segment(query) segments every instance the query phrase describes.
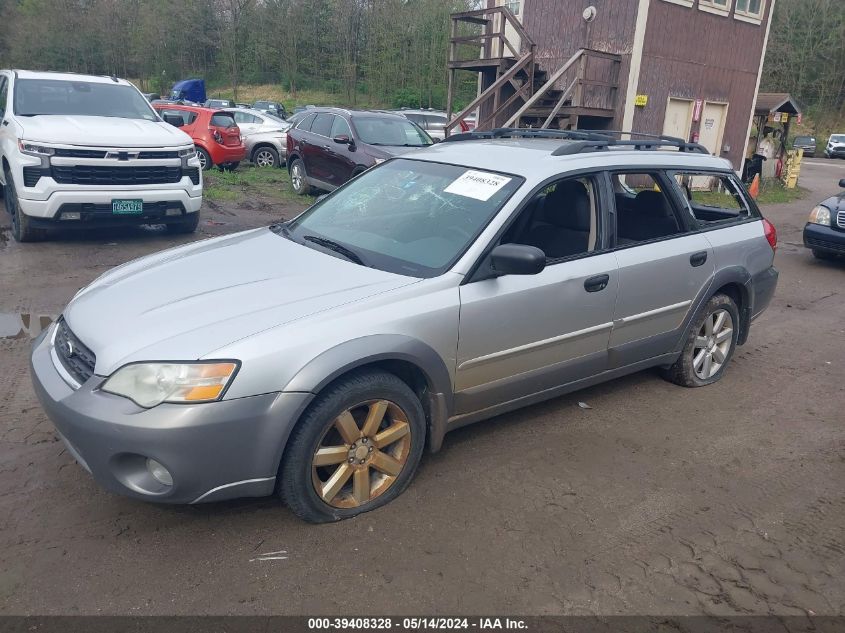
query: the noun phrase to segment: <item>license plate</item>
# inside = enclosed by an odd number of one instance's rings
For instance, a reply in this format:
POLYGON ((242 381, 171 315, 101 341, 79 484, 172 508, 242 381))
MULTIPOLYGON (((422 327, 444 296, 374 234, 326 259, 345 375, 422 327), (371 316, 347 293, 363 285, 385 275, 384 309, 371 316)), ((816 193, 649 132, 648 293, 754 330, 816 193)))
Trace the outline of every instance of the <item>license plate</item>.
POLYGON ((112 200, 112 211, 114 215, 139 215, 143 213, 143 201, 140 199, 132 199, 128 200, 112 200))

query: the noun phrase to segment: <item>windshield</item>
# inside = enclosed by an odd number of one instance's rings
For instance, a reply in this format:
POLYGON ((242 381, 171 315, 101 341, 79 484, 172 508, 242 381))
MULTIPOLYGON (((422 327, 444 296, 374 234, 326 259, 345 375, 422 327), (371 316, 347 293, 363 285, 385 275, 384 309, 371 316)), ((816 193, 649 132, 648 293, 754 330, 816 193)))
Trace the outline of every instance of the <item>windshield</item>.
POLYGON ((795 143, 814 143, 815 141, 816 140, 812 137, 806 136, 799 136, 795 138, 795 143))
POLYGON ((148 101, 132 86, 118 84, 46 79, 21 79, 15 84, 14 105, 14 113, 19 116, 52 115, 80 115, 150 120, 154 122, 157 118, 148 101))
POLYGON ((841 143, 845 143, 845 135, 832 135, 830 139, 831 142, 841 143))
POLYGON ((357 177, 328 197, 317 203, 285 227, 290 238, 313 247, 313 238, 332 241, 342 248, 352 252, 367 265, 394 273, 417 277, 433 277, 443 273, 459 258, 524 180, 520 177, 470 169, 464 167, 404 159, 394 159, 357 177))
POLYGON ((359 139, 364 143, 373 145, 394 146, 406 146, 419 147, 431 145, 433 141, 424 131, 407 119, 398 117, 386 117, 354 117, 352 121, 359 139))

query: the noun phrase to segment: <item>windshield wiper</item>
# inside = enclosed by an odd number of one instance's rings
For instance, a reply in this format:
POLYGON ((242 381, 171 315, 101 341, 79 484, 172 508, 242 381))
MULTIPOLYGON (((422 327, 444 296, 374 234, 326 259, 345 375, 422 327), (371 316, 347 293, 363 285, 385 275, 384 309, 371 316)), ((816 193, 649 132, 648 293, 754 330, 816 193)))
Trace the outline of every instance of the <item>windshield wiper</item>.
POLYGON ((368 266, 358 254, 345 246, 332 240, 312 235, 305 235, 302 239, 319 245, 335 252, 360 265, 368 266))

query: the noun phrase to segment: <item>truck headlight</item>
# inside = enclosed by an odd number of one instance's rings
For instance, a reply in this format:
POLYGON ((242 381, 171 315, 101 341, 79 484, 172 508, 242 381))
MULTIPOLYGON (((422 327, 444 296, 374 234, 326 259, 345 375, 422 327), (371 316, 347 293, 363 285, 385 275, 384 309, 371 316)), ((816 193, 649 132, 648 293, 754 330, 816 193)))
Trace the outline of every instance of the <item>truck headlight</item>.
POLYGON ((220 400, 240 366, 237 361, 209 361, 191 363, 135 363, 124 366, 109 377, 101 388, 103 391, 128 398, 143 408, 151 408, 165 402, 172 403, 199 403, 220 400))
POLYGON ((18 140, 19 151, 24 154, 41 157, 47 156, 51 156, 55 154, 55 149, 53 148, 32 143, 22 140, 18 140))
POLYGON ((182 149, 178 151, 178 156, 181 158, 186 158, 190 159, 196 155, 196 151, 195 147, 190 147, 192 148, 182 149))
POLYGON ((808 221, 810 223, 827 226, 831 226, 831 212, 827 207, 820 205, 814 208, 811 212, 808 221))

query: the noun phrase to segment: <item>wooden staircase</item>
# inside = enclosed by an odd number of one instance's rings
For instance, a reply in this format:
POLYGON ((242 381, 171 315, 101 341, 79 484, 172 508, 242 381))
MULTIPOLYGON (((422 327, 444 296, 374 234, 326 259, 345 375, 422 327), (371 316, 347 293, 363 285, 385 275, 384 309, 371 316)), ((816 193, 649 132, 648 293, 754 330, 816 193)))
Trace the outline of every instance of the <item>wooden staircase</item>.
POLYGON ((476 129, 485 130, 501 127, 524 127, 560 129, 577 129, 580 120, 586 119, 587 127, 600 129, 609 126, 615 116, 621 58, 617 55, 589 49, 581 49, 551 74, 536 57, 536 46, 512 12, 504 6, 452 14, 447 109, 450 121, 446 129, 447 135, 456 129, 467 116, 478 112, 476 129), (454 91, 457 71, 478 72, 480 85, 479 94, 467 107, 453 116, 454 91))

